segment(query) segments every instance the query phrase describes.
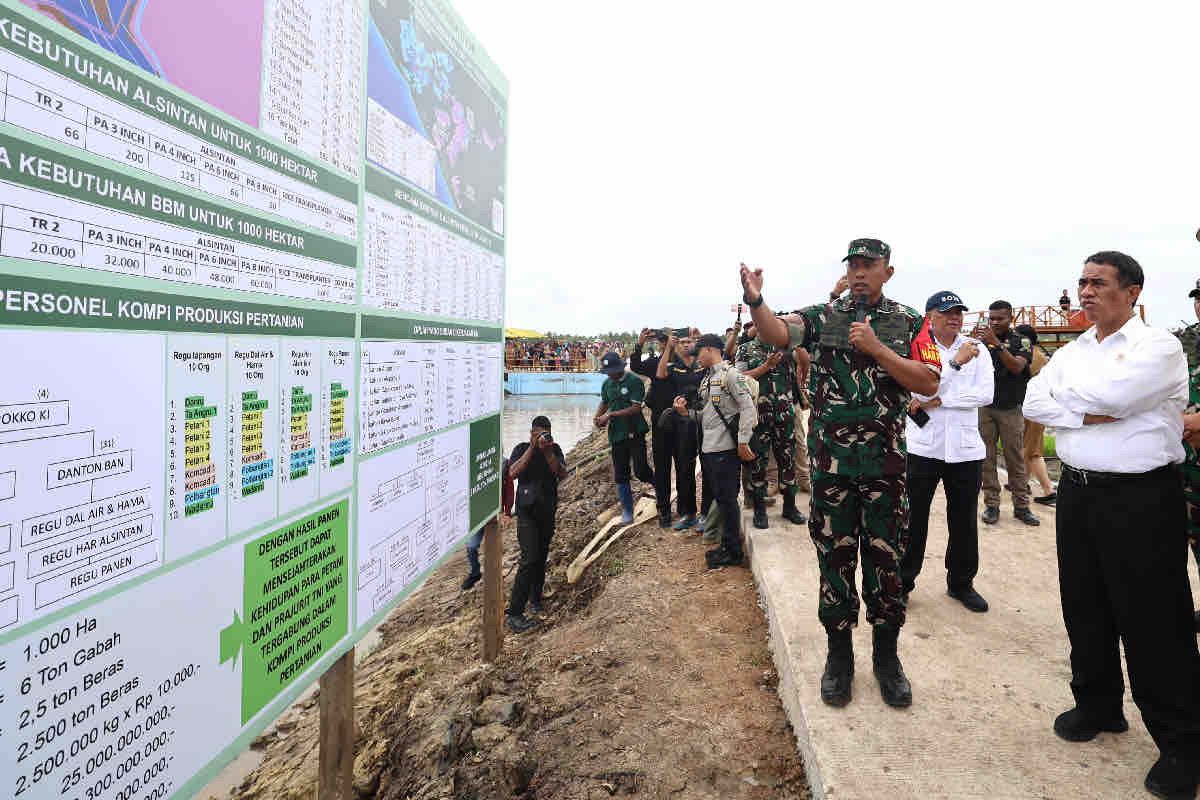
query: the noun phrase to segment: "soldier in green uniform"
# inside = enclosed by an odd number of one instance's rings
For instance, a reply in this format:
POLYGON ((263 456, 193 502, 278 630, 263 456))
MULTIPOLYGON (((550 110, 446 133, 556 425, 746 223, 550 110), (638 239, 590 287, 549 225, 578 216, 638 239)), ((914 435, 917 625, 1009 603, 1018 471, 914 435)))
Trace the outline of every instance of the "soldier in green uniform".
POLYGON ((793 402, 793 389, 795 377, 795 363, 791 355, 761 341, 756 335, 756 328, 752 325, 746 329, 747 339, 737 349, 734 361, 737 371, 758 381, 759 395, 757 405, 758 421, 750 444, 756 458, 747 468, 754 506, 754 526, 763 530, 769 526, 766 509, 769 463, 773 452, 778 471, 779 490, 783 497, 783 518, 794 524, 804 524, 806 519, 796 506, 797 482, 796 468, 795 409, 793 402))
MULTIPOLYGON (((1188 540, 1200 570, 1200 322, 1191 325, 1178 332, 1188 364, 1189 376, 1189 401, 1184 418, 1184 428, 1186 458, 1182 470, 1188 518, 1188 540)), ((1196 280, 1196 286, 1188 293, 1193 302, 1196 315, 1200 320, 1200 280, 1196 280)), ((1195 616, 1195 629, 1200 633, 1200 611, 1195 616)))
POLYGON ((877 239, 852 240, 845 258, 850 296, 799 311, 800 325, 778 320, 762 298, 763 271, 740 267, 745 300, 749 305, 761 339, 778 347, 805 347, 811 355, 812 406, 809 443, 813 490, 808 522, 820 569, 819 617, 827 632, 829 650, 821 686, 822 700, 836 707, 850 702, 853 670, 852 630, 858 623, 859 599, 855 584, 860 548, 863 565, 863 593, 873 634, 873 665, 884 702, 897 708, 911 705, 913 695, 897 654, 898 633, 906 618, 899 564, 904 552, 907 522, 905 418, 911 392, 935 396, 940 380, 940 357, 919 313, 882 295, 883 286, 893 275, 888 245, 877 239))

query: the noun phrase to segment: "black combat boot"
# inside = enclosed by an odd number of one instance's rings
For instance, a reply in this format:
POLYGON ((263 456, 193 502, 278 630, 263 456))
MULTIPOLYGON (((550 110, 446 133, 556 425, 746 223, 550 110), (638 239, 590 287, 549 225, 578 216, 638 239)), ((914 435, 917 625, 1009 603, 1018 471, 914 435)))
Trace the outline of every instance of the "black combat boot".
POLYGON ((796 497, 794 493, 785 493, 782 516, 786 521, 796 525, 803 525, 807 521, 805 515, 797 508, 796 501, 796 497))
POLYGON ((903 671, 898 655, 897 648, 899 628, 887 624, 873 625, 873 659, 874 673, 879 683, 882 697, 885 703, 892 707, 903 708, 911 706, 912 702, 911 686, 903 671))
POLYGON ((753 502, 753 523, 755 528, 760 529, 767 529, 769 525, 766 509, 765 500, 756 497, 753 502))
POLYGON ((828 652, 825 668, 821 680, 821 698, 826 704, 837 707, 846 706, 851 700, 854 660, 852 644, 852 631, 848 629, 828 632, 828 652))

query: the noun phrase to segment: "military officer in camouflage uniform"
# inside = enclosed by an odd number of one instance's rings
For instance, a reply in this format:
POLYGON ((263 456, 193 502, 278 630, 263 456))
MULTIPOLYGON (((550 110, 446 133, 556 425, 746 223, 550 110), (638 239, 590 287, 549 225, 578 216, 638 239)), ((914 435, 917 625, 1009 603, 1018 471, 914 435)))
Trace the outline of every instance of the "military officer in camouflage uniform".
POLYGON ((911 391, 928 396, 936 395, 940 377, 940 357, 919 313, 882 295, 883 286, 893 273, 888 245, 876 238, 851 241, 846 258, 850 296, 800 310, 801 324, 788 324, 776 318, 762 297, 763 271, 741 266, 741 282, 761 339, 778 347, 804 346, 811 354, 812 410, 809 439, 813 489, 809 525, 820 568, 819 617, 827 631, 829 650, 821 687, 822 699, 830 705, 845 705, 850 699, 854 663, 851 634, 858 621, 859 599, 854 580, 861 546, 863 564, 863 592, 873 633, 873 665, 884 702, 897 708, 911 705, 913 695, 897 654, 898 633, 906 618, 899 564, 904 552, 907 513, 905 419, 911 391))
POLYGON ((795 377, 795 363, 791 355, 761 341, 756 335, 756 329, 752 324, 746 331, 747 340, 738 347, 735 357, 735 366, 738 371, 758 381, 759 395, 757 404, 758 422, 750 444, 756 459, 747 467, 754 504, 754 526, 763 530, 769 527, 766 509, 769 464, 773 452, 778 471, 779 490, 783 497, 783 518, 794 524, 804 524, 806 519, 796 506, 797 482, 796 466, 795 409, 793 402, 793 388, 795 377))
MULTIPOLYGON (((1200 568, 1200 321, 1189 326, 1178 333, 1188 362, 1189 378, 1189 404, 1185 411, 1184 429, 1186 458, 1182 469, 1188 520, 1188 539, 1199 570, 1200 568)), ((1188 295, 1193 301, 1196 315, 1200 319, 1200 279, 1188 295)), ((1195 616, 1195 629, 1200 633, 1200 611, 1195 616)))

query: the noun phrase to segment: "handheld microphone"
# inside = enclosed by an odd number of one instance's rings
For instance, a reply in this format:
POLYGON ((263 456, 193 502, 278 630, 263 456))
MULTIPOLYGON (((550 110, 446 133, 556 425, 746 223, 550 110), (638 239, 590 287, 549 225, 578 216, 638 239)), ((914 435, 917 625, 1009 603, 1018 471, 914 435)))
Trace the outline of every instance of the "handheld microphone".
POLYGON ((859 323, 866 322, 869 306, 869 297, 865 294, 859 294, 855 296, 855 321, 859 323))

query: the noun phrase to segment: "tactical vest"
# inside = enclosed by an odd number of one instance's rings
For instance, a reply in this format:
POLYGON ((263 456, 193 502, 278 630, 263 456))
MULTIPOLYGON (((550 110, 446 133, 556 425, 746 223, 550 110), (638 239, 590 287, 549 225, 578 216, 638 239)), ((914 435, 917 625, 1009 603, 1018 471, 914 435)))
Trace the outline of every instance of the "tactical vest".
MULTIPOLYGON (((911 318, 894 302, 884 299, 877 308, 871 310, 869 314, 875 334, 885 346, 902 357, 908 357, 911 352, 913 334, 911 318)), ((852 305, 847 310, 834 303, 826 307, 826 317, 820 332, 819 347, 826 348, 852 350, 849 340, 850 326, 855 320, 855 311, 852 305)))

